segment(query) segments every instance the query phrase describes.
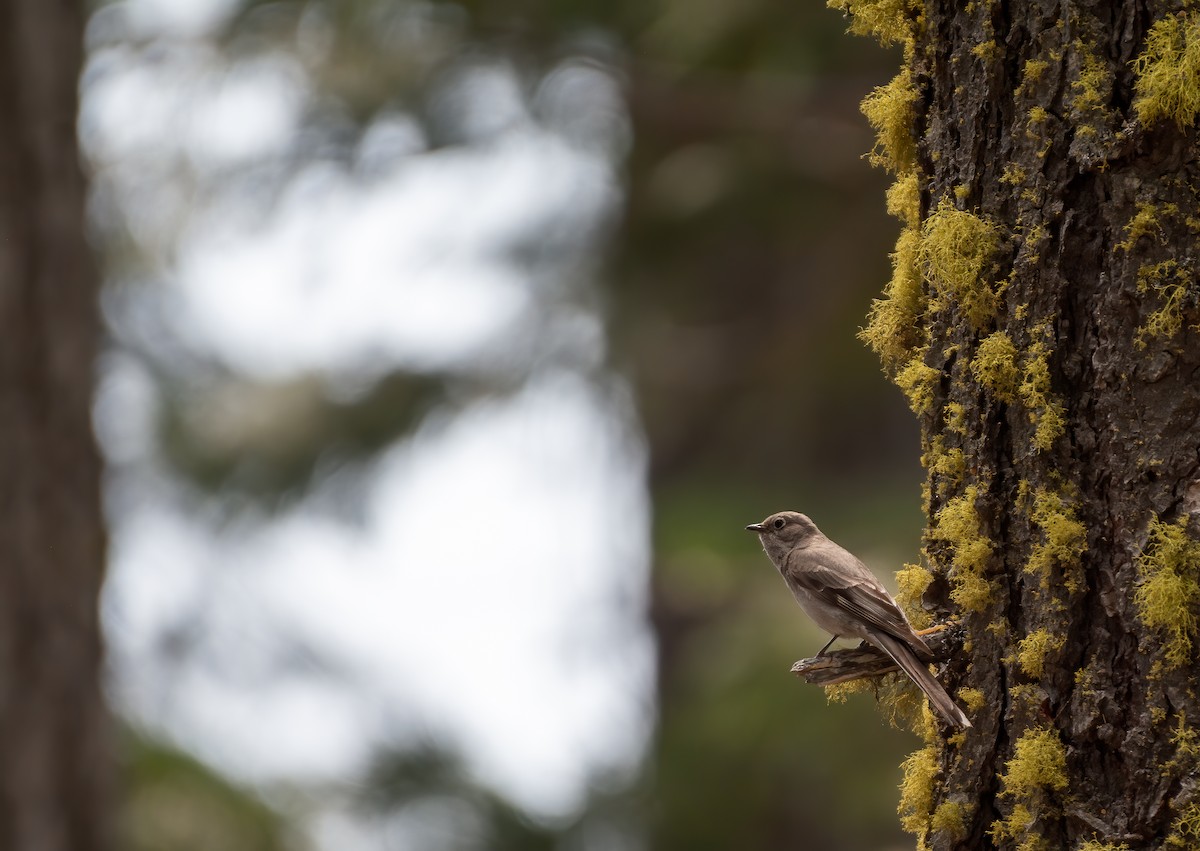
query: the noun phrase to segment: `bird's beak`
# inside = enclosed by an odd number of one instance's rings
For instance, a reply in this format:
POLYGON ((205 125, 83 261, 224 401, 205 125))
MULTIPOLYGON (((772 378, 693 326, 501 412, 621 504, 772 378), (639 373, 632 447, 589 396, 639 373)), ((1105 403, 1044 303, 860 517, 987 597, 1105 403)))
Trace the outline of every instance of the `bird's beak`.
POLYGON ((756 523, 745 526, 746 530, 758 533, 762 532, 764 527, 761 523, 756 523))

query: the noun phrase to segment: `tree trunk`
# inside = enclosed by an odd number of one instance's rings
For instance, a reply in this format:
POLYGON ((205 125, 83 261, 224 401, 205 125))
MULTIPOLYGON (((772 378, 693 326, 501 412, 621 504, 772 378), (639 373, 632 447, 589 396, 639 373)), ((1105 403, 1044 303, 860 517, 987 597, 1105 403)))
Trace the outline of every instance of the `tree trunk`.
POLYGON ((84 186, 74 137, 82 50, 83 13, 80 3, 42 0, 3 0, 0 9, 0 205, 0 553, 0 799, 0 847, 25 851, 85 851, 109 847, 109 727, 99 684, 102 660, 97 610, 104 546, 99 490, 99 461, 90 426, 93 368, 97 337, 96 278, 84 231, 84 186))
POLYGON ((976 726, 959 737, 925 724, 928 745, 908 759, 900 814, 923 848, 1131 849, 1200 847, 1196 665, 1200 512, 1200 344, 1197 337, 1200 188, 1196 119, 1200 103, 1200 14, 1165 3, 928 3, 921 16, 899 4, 851 0, 852 29, 907 44, 903 72, 863 104, 881 137, 874 157, 898 175, 888 205, 906 224, 894 257, 895 274, 863 335, 907 394, 921 422, 928 479, 926 552, 931 570, 909 568, 902 584, 918 617, 960 617, 967 637, 945 676, 976 726))

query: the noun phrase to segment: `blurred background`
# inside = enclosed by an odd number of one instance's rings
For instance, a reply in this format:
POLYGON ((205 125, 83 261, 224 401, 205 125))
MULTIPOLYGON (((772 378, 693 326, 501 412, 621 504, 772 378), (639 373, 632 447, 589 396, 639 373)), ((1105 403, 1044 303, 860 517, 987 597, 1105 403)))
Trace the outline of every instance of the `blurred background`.
POLYGON ((102 612, 109 644, 110 697, 125 725, 123 846, 130 849, 420 849, 890 849, 911 847, 894 815, 901 760, 916 740, 888 726, 867 694, 836 706, 787 671, 826 640, 806 622, 745 526, 782 507, 802 510, 884 576, 917 557, 921 528, 917 424, 855 334, 886 278, 897 225, 884 214, 885 176, 861 158, 874 144, 857 102, 893 74, 900 57, 845 33, 844 18, 819 4, 736 0, 294 0, 124 0, 96 4, 89 23, 79 128, 92 184, 90 223, 107 277, 102 297, 109 342, 99 370, 94 422, 107 460, 106 500, 112 547, 102 612))

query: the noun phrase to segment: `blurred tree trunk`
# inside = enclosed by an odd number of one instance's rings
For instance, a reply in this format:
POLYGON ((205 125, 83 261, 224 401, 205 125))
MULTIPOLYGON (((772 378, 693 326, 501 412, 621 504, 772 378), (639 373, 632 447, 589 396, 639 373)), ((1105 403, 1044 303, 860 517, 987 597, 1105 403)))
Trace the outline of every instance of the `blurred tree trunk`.
POLYGON ((888 204, 906 224, 895 254, 896 273, 863 334, 907 394, 921 422, 928 478, 926 550, 932 570, 908 570, 909 601, 940 617, 961 617, 967 640, 946 674, 976 726, 960 738, 926 728, 927 745, 908 759, 901 811, 905 825, 932 849, 1200 848, 1199 703, 1195 678, 1200 512, 1200 344, 1197 339, 1200 190, 1196 113, 1200 106, 1200 15, 1166 2, 927 4, 923 17, 878 15, 882 4, 851 1, 852 29, 907 43, 903 72, 863 104, 881 139, 875 157, 898 175, 888 204))
MULTIPOLYGON (((788 675, 802 614, 786 606, 776 622, 767 613, 785 592, 744 525, 774 509, 802 505, 806 490, 829 517, 843 496, 820 486, 834 479, 847 491, 867 480, 879 492, 898 479, 911 494, 916 436, 906 409, 885 394, 839 392, 839 388, 879 382, 873 365, 852 336, 887 255, 889 221, 877 202, 880 176, 861 166, 861 153, 871 142, 855 104, 887 71, 885 57, 843 56, 827 68, 812 58, 837 37, 841 22, 819 6, 756 6, 685 74, 663 61, 635 63, 627 83, 635 143, 628 165, 629 196, 612 292, 616 302, 615 347, 634 380, 638 411, 647 435, 655 524, 651 619, 656 637, 659 726, 653 759, 654 805, 648 824, 654 849, 807 848, 840 851, 887 847, 901 836, 886 805, 848 817, 838 801, 851 786, 860 801, 889 801, 894 795, 893 769, 905 745, 885 724, 858 731, 853 756, 836 765, 818 756, 837 735, 804 723, 807 712, 824 710, 825 699, 788 675), (829 145, 830 133, 848 133, 848 144, 829 145), (777 56, 805 59, 790 67, 779 67, 777 56), (829 369, 796 369, 820 358, 829 369)), ((828 723, 855 726, 865 715, 829 712, 828 723)))
POLYGON ((79 2, 7 0, 0 4, 0 129, 0 382, 0 553, 0 753, 0 847, 25 851, 83 851, 108 848, 109 730, 100 687, 102 657, 97 610, 104 546, 99 490, 99 460, 89 421, 98 325, 95 273, 84 231, 84 184, 78 160, 75 131, 84 17, 79 2))

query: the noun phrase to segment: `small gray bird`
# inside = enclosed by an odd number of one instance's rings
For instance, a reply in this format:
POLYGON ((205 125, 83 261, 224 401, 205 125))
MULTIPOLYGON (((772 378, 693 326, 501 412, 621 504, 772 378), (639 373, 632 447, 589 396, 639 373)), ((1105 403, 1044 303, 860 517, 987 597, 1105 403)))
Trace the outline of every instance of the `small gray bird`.
POLYGON ((933 657, 923 639, 916 634, 896 602, 869 569, 852 554, 826 537, 806 515, 790 510, 771 515, 762 522, 748 525, 746 529, 757 533, 767 555, 777 568, 803 610, 820 627, 834 636, 817 654, 822 655, 837 638, 842 636, 864 639, 886 653, 923 691, 937 714, 953 727, 961 729, 972 727, 966 716, 927 669, 933 657))

